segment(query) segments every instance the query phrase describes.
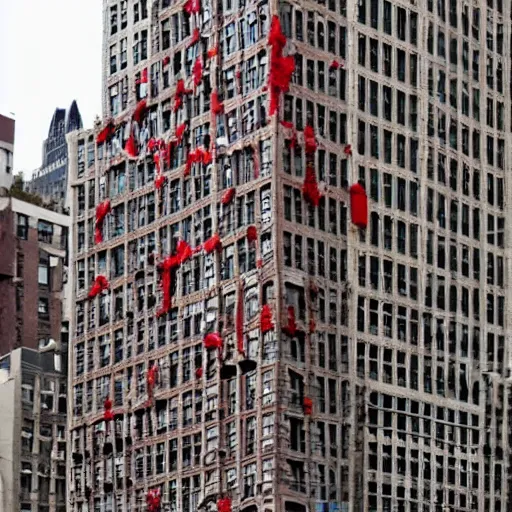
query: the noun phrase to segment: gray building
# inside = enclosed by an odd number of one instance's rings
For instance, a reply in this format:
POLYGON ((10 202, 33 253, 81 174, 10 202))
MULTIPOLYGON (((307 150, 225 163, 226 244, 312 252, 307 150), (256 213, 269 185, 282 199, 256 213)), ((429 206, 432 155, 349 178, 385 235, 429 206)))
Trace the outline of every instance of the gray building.
POLYGON ((66 134, 78 129, 82 128, 82 119, 76 101, 73 101, 68 111, 58 108, 56 109, 51 122, 47 138, 43 144, 42 164, 40 169, 36 170, 27 185, 28 191, 37 194, 42 197, 45 203, 52 202, 61 210, 66 207, 66 201, 68 181, 68 162, 66 134))
POLYGON ((66 512, 66 431, 67 343, 52 340, 38 350, 23 348, 17 349, 0 359, 0 403, 1 417, 0 440, 0 512, 66 512))
POLYGON ((163 512, 226 511, 224 497, 239 512, 511 512, 511 310, 512 182, 506 170, 512 166, 510 70, 511 2, 436 0, 290 0, 245 2, 241 0, 133 1, 104 0, 103 127, 69 134, 74 273, 70 407, 70 510, 143 512, 154 490, 160 492, 163 512))

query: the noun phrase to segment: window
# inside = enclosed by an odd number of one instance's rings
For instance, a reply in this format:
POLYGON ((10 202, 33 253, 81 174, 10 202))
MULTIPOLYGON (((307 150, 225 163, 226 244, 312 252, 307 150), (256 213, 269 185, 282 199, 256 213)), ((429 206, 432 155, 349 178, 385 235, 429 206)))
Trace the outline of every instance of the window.
POLYGON ((115 44, 110 47, 110 74, 115 74, 117 71, 117 44, 115 44))
POLYGON ((396 104, 397 112, 397 122, 400 124, 405 125, 406 113, 405 115, 406 107, 406 94, 399 90, 397 90, 397 106, 396 104))
POLYGON ((119 114, 121 105, 118 85, 115 85, 109 88, 110 96, 110 112, 112 116, 115 116, 119 114))
POLYGON ((358 82, 358 107, 361 111, 365 111, 366 105, 366 82, 364 77, 359 77, 358 82))
POLYGON ((6 160, 5 170, 7 174, 11 174, 12 170, 13 162, 13 153, 7 150, 3 150, 5 154, 6 160))
POLYGON ((379 115, 378 96, 378 86, 377 82, 371 81, 369 82, 370 86, 370 114, 377 116, 379 115))
POLYGON ((370 15, 371 27, 375 29, 378 29, 379 19, 379 4, 378 0, 371 0, 370 9, 370 15))
POLYGON ((263 424, 262 437, 264 438, 268 438, 273 435, 274 429, 274 415, 275 414, 271 413, 263 416, 263 424))
POLYGON ((28 240, 28 217, 24 215, 20 214, 17 214, 17 236, 20 238, 24 240, 28 240))
POLYGON ((400 40, 405 41, 406 39, 406 31, 407 17, 407 13, 405 9, 398 6, 396 11, 397 17, 397 36, 400 40))
POLYGON ((53 225, 47 222, 39 220, 38 225, 38 241, 41 242, 51 244, 53 236, 53 225))
POLYGON ((48 285, 49 283, 49 269, 48 260, 44 259, 45 258, 40 258, 39 262, 38 271, 38 283, 42 285, 48 285))
POLYGON ((122 70, 126 68, 127 66, 127 38, 125 38, 120 41, 120 69, 122 70))
POLYGON ((117 33, 118 29, 118 16, 117 5, 113 6, 111 6, 110 11, 110 35, 113 35, 117 33))
POLYGON ((391 87, 385 86, 383 86, 383 90, 384 112, 384 118, 389 121, 392 121, 392 116, 393 96, 391 87))
POLYGON ((139 33, 134 33, 133 56, 133 64, 136 65, 143 60, 147 59, 147 53, 148 39, 147 30, 143 30, 139 33))
POLYGON ((244 467, 243 472, 244 477, 243 478, 243 497, 247 498, 255 496, 256 478, 256 464, 251 464, 244 467))
POLYGON ((371 70, 378 73, 379 71, 379 54, 380 56, 379 48, 379 44, 378 40, 371 38, 370 41, 370 66, 371 70))
POLYGON ((230 55, 236 51, 236 42, 237 44, 235 33, 235 23, 232 23, 225 27, 224 32, 224 43, 223 45, 225 54, 230 55))
POLYGON ((140 20, 142 19, 146 19, 148 15, 147 8, 147 0, 140 0, 135 3, 133 7, 134 7, 134 12, 133 10, 134 18, 134 23, 136 23, 140 20))
POLYGON ((48 320, 49 318, 49 299, 40 297, 38 303, 38 317, 41 319, 48 320))
POLYGON ((305 453, 305 432, 304 428, 303 421, 295 418, 289 418, 290 432, 290 449, 294 451, 305 453))
POLYGON ((384 21, 383 25, 384 31, 386 34, 391 35, 392 33, 392 4, 388 1, 384 1, 383 10, 383 21, 384 21))
POLYGON ((397 77, 399 81, 405 82, 406 74, 406 55, 405 51, 397 49, 396 55, 397 61, 397 66, 396 70, 397 74, 397 77))
MULTIPOLYGON (((32 491, 32 464, 29 462, 21 462, 21 474, 20 478, 21 482, 21 491, 24 495, 28 496, 32 491)), ((31 509, 30 505, 22 505, 21 511, 24 512, 31 509)))
POLYGON ((384 73, 386 76, 391 77, 392 75, 392 48, 390 45, 384 44, 382 45, 383 63, 383 69, 384 73))
POLYGON ((250 455, 254 453, 255 449, 256 439, 256 417, 251 417, 246 419, 246 435, 245 437, 246 455, 250 455))
POLYGON ((288 464, 289 464, 292 475, 291 480, 291 488, 295 491, 305 493, 306 491, 305 478, 304 463, 302 462, 291 460, 287 460, 288 464))

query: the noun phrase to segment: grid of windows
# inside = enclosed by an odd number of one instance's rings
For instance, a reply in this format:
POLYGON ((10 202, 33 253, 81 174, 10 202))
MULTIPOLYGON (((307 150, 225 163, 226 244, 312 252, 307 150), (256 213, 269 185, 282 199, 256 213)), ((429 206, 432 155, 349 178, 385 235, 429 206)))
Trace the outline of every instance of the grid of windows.
MULTIPOLYGON (((224 491, 242 508, 263 506, 262 496, 272 493, 274 478, 291 491, 282 498, 286 512, 305 511, 314 499, 317 510, 337 509, 352 512, 360 501, 369 512, 444 512, 448 510, 505 512, 508 508, 508 421, 506 277, 507 149, 505 143, 512 92, 505 89, 507 26, 502 0, 471 6, 448 0, 416 2, 361 0, 349 9, 345 0, 279 4, 279 17, 296 65, 288 92, 281 97, 280 124, 268 119, 269 31, 272 9, 268 2, 202 1, 200 14, 189 15, 179 6, 165 0, 156 3, 116 1, 107 6, 105 113, 122 119, 136 101, 146 100, 147 113, 135 136, 139 158, 126 159, 122 152, 129 131, 120 123, 108 141, 95 146, 90 133, 76 135, 77 172, 74 178, 77 286, 75 299, 73 396, 75 453, 87 448, 86 414, 100 422, 105 398, 111 397, 117 410, 114 431, 98 434, 96 452, 110 442, 116 455, 125 453, 129 437, 130 457, 115 467, 117 478, 93 504, 106 507, 115 491, 125 495, 126 510, 143 511, 146 489, 159 487, 170 510, 189 510, 224 491), (164 317, 154 317, 162 300, 158 265, 183 240, 197 248, 217 233, 223 248, 212 255, 200 251, 171 274, 173 307, 164 317), (351 224, 350 184, 363 185, 370 203, 367 229, 351 224), (199 56, 203 69, 202 81, 174 112, 175 90, 181 77, 188 83, 199 56), (160 160, 147 158, 148 140, 173 138, 178 126, 186 126, 182 136, 160 160), (109 198, 113 209, 103 225, 103 244, 94 244, 95 206, 109 198), (316 207, 306 201, 301 187, 313 164, 321 197, 316 207), (223 332, 222 360, 202 346, 202 336, 213 331, 223 332), (109 276, 112 290, 88 301, 86 295, 98 273, 109 276), (260 332, 258 318, 263 305, 270 307, 276 331, 260 332), (191 150, 215 149, 213 164, 190 163, 191 150), (312 126, 319 146, 314 155, 304 152, 304 127, 312 126), (244 359, 255 360, 257 369, 232 370, 242 342, 244 359), (212 90, 220 93, 225 111, 210 116, 212 90), (148 387, 147 376, 154 363, 160 369, 154 389, 148 387), (153 187, 161 165, 167 179, 158 191, 153 187), (206 58, 216 34, 218 60, 206 58), (257 240, 249 240, 247 226, 257 226, 257 240), (221 200, 234 189, 234 200, 221 200), (241 307, 244 325, 239 336, 241 307), (85 174, 85 145, 89 172, 85 174)), ((87 464, 104 464, 101 455, 91 462, 78 458, 73 470, 76 499, 90 486, 87 464)))

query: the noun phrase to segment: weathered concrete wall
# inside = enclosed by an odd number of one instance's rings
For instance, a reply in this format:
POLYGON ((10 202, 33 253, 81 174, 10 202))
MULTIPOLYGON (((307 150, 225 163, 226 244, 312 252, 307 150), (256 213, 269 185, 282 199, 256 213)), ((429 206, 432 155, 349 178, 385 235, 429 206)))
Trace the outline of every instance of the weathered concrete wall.
POLYGON ((10 370, 0 370, 0 459, 0 512, 19 512, 19 486, 21 437, 20 433, 21 423, 21 376, 20 365, 21 351, 16 351, 10 354, 10 370))

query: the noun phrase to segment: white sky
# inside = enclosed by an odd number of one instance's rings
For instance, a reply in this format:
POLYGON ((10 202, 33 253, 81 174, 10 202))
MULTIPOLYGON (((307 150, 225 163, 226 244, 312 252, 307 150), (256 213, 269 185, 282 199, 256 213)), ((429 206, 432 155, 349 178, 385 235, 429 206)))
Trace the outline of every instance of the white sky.
POLYGON ((72 100, 76 99, 86 128, 91 127, 95 116, 101 114, 102 16, 102 0, 0 0, 0 113, 16 118, 14 166, 15 171, 23 171, 27 179, 41 165, 42 143, 47 136, 49 126, 55 107, 69 108, 72 100))

